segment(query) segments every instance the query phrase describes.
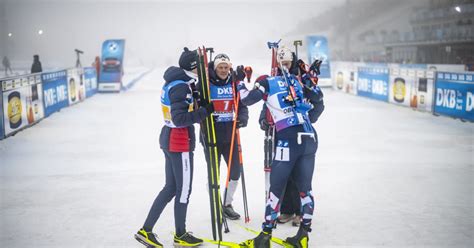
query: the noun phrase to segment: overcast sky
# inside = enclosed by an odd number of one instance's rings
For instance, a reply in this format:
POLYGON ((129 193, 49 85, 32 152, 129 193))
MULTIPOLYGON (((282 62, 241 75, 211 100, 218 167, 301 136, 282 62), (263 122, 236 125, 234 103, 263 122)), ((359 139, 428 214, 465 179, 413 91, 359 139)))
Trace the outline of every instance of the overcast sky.
POLYGON ((172 1, 166 0, 130 1, 110 0, 67 0, 55 1, 35 0, 0 0, 4 9, 0 14, 0 20, 4 23, 0 27, 4 43, 0 48, 0 56, 6 54, 14 61, 28 64, 33 54, 40 54, 46 65, 59 66, 66 63, 68 67, 74 64, 74 47, 85 51, 84 60, 88 65, 95 55, 99 55, 101 43, 108 38, 126 38, 127 51, 125 55, 129 62, 141 62, 149 64, 174 63, 183 46, 195 47, 202 44, 215 47, 219 51, 228 53, 231 57, 266 56, 267 52, 265 47, 266 41, 277 40, 293 30, 301 22, 346 1, 344 0, 322 1, 288 0, 284 1, 255 0, 227 1, 205 0, 172 1), (43 30, 43 34, 38 36, 38 30, 43 30), (6 37, 7 33, 12 33, 12 37, 6 37))

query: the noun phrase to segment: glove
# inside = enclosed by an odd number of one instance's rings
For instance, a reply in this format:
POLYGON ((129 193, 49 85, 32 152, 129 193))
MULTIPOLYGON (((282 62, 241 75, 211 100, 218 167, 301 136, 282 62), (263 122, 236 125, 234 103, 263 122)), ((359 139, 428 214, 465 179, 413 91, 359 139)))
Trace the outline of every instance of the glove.
POLYGON ((240 91, 240 90, 245 88, 246 89, 245 83, 243 81, 239 81, 236 86, 236 90, 239 91, 240 91))
POLYGON ((265 131, 269 129, 270 128, 270 124, 268 122, 266 118, 263 118, 259 120, 259 122, 261 130, 265 131))
POLYGON ((246 76, 243 65, 238 65, 240 66, 237 66, 236 70, 232 72, 233 79, 235 82, 239 82, 244 80, 246 76))
POLYGON ((200 103, 201 99, 199 90, 196 87, 195 83, 191 83, 190 86, 192 93, 193 100, 198 104, 198 106, 202 105, 200 103))
POLYGON ((208 103, 206 106, 203 107, 205 108, 208 115, 211 115, 214 111, 214 106, 213 102, 208 103))
POLYGON ((313 105, 322 101, 323 99, 323 93, 320 88, 319 86, 315 86, 311 88, 309 88, 305 87, 303 93, 304 91, 304 97, 308 99, 313 105))
POLYGON ((200 92, 196 90, 192 92, 193 99, 198 103, 198 105, 200 104, 200 100, 201 100, 200 96, 200 92))
POLYGON ((320 67, 323 61, 321 60, 315 60, 311 66, 310 67, 310 71, 314 72, 316 75, 320 75, 320 67))
POLYGON ((241 121, 239 118, 237 121, 237 128, 243 128, 247 126, 247 121, 241 121))
POLYGON ((298 60, 296 63, 301 74, 304 74, 308 72, 308 67, 307 69, 306 64, 303 60, 299 59, 298 60))
POLYGON ((302 76, 302 81, 305 86, 309 88, 311 88, 317 86, 318 81, 318 77, 314 76, 312 76, 308 73, 302 76))

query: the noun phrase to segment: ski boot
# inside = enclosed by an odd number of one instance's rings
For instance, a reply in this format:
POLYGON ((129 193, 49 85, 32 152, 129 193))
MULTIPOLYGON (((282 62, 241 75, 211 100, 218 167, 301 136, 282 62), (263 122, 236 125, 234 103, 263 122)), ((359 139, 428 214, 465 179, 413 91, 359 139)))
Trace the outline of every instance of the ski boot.
POLYGON ((292 237, 288 237, 286 240, 286 242, 296 248, 308 248, 308 243, 309 239, 308 234, 311 230, 311 228, 309 226, 301 225, 298 230, 297 234, 296 235, 292 237))
POLYGON ((195 237, 189 232, 187 232, 185 233, 179 237, 175 234, 174 237, 174 244, 177 246, 197 246, 203 243, 203 240, 195 237))
POLYGON ((224 217, 229 219, 232 220, 236 220, 240 219, 240 214, 239 214, 234 210, 232 205, 226 205, 228 206, 224 206, 223 209, 224 217))
POLYGON ((263 231, 256 237, 256 238, 248 240, 245 241, 240 244, 242 247, 255 248, 270 248, 271 246, 271 233, 263 231))
POLYGON ((285 223, 290 222, 288 221, 292 220, 293 216, 292 214, 281 214, 279 217, 278 215, 277 222, 282 224, 285 223))
POLYGON ((296 214, 292 221, 292 226, 296 227, 300 226, 301 222, 301 216, 297 215, 296 214))
POLYGON ((138 232, 134 235, 136 240, 144 245, 148 247, 163 248, 164 246, 158 241, 157 236, 156 234, 150 231, 150 232, 145 231, 142 227, 138 232))

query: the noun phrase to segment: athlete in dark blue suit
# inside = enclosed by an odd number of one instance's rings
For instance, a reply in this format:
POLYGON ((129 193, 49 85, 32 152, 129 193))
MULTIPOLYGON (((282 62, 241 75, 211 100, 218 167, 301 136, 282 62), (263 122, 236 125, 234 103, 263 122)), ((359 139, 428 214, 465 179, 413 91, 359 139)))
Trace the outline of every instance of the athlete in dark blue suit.
POLYGON ((180 58, 179 63, 180 67, 169 67, 164 74, 165 83, 162 90, 161 101, 165 124, 161 130, 160 139, 160 146, 164 153, 165 157, 166 184, 155 199, 143 226, 134 237, 140 242, 153 247, 163 247, 156 235, 152 230, 157 221, 167 204, 174 198, 174 208, 175 226, 176 232, 174 238, 175 245, 190 246, 197 246, 204 241, 195 237, 190 233, 186 231, 185 225, 188 205, 192 187, 193 171, 193 153, 195 146, 195 136, 193 124, 199 123, 213 112, 213 103, 209 104, 205 107, 196 108, 193 96, 193 86, 197 80, 197 51, 189 51, 186 47, 180 58))
POLYGON ((293 173, 300 197, 301 203, 302 222, 297 234, 293 237, 287 238, 287 242, 297 247, 307 247, 314 206, 312 187, 312 180, 315 163, 315 155, 318 145, 317 133, 311 124, 319 118, 324 108, 322 91, 308 79, 303 79, 301 84, 297 78, 289 73, 284 62, 290 61, 288 69, 291 64, 291 50, 284 48, 278 50, 277 58, 282 72, 282 76, 268 77, 259 77, 253 90, 248 91, 244 85, 240 85, 240 91, 242 103, 249 106, 263 99, 272 116, 276 130, 275 140, 276 144, 274 159, 271 166, 272 170, 270 177, 270 191, 265 213, 265 221, 263 225, 263 231, 255 238, 244 242, 249 247, 270 247, 271 232, 275 226, 277 217, 280 211, 281 198, 289 177, 293 173))

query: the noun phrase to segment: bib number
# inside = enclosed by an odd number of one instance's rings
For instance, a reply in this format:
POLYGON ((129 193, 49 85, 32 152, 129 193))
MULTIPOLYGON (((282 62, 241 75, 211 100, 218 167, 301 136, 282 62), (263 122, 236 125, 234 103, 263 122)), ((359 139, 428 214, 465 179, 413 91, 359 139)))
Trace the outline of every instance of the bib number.
POLYGON ((279 161, 289 161, 290 159, 290 154, 289 142, 284 140, 278 140, 278 142, 276 148, 274 160, 279 161))
POLYGON ((218 123, 219 122, 223 122, 232 121, 233 119, 233 108, 234 104, 232 100, 215 100, 213 101, 214 105, 214 111, 213 115, 218 117, 217 118, 218 123))

